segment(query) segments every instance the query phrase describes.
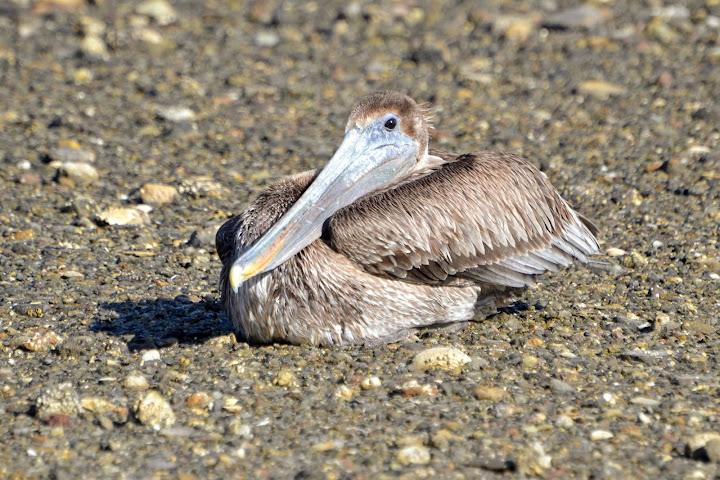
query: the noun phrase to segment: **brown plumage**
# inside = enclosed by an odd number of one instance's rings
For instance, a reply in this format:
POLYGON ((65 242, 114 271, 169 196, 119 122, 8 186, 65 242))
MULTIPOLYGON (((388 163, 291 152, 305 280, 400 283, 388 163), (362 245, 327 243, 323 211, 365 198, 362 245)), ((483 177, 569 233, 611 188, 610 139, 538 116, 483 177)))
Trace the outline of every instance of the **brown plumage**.
POLYGON ((347 127, 350 148, 341 147, 326 169, 342 161, 357 169, 356 137, 369 136, 373 152, 378 145, 390 152, 377 162, 406 158, 387 171, 378 166, 381 183, 365 173, 356 183, 370 181, 369 192, 359 191, 345 202, 313 197, 307 209, 318 207, 323 211, 313 213, 314 227, 303 228, 302 223, 311 221, 291 213, 282 217, 301 197, 315 179, 324 184, 317 170, 284 178, 261 193, 244 212, 225 223, 218 232, 216 242, 222 263, 221 286, 223 305, 243 339, 253 342, 282 342, 319 344, 376 343, 396 340, 412 329, 464 321, 494 312, 495 308, 533 283, 538 275, 564 267, 576 260, 585 261, 598 250, 595 226, 568 206, 541 172, 517 155, 487 152, 459 155, 427 149, 428 137, 423 110, 410 98, 395 92, 378 92, 361 101, 352 112, 347 127), (276 224, 285 224, 286 217, 292 217, 284 231, 301 231, 308 239, 286 248, 290 234, 267 232, 276 224), (233 287, 233 267, 243 272, 236 292, 233 287), (276 253, 290 257, 274 267, 270 260, 276 253), (264 247, 257 241, 264 237, 277 248, 264 247), (352 150, 352 160, 342 160, 345 150, 352 150))

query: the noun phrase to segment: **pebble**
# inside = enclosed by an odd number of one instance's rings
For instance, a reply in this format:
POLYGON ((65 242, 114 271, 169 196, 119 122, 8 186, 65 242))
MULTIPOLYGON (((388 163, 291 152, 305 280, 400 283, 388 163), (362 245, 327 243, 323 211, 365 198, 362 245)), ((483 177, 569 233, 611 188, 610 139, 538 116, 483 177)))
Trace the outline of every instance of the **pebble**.
POLYGON ((602 430, 598 429, 591 432, 590 439, 593 441, 597 441, 606 440, 614 437, 614 434, 611 432, 606 430, 602 430))
POLYGON ((51 149, 48 155, 51 160, 62 163, 94 163, 96 159, 96 155, 93 151, 70 147, 58 147, 51 149))
POLYGON ((220 198, 226 191, 224 186, 210 177, 199 176, 194 178, 183 180, 178 190, 181 193, 189 195, 194 198, 213 197, 220 198))
POLYGON ((214 398, 205 392, 197 392, 189 395, 186 401, 186 405, 193 413, 200 414, 206 414, 213 409, 214 402, 214 398))
POLYGON ((59 165, 58 172, 58 176, 67 178, 78 184, 89 184, 95 182, 99 179, 99 174, 97 170, 94 166, 87 163, 73 162, 66 162, 59 165))
POLYGON ((26 350, 36 352, 44 352, 53 350, 63 342, 63 338, 52 330, 40 329, 39 331, 33 332, 32 337, 22 345, 26 350))
POLYGON ((534 356, 530 355, 524 355, 522 358, 522 365, 523 369, 528 370, 530 370, 536 368, 540 362, 538 358, 534 356))
POLYGON ((579 83, 577 89, 579 93, 590 95, 600 99, 606 99, 612 96, 624 95, 627 91, 627 88, 621 85, 616 84, 600 80, 587 80, 579 83))
POLYGON ((671 352, 664 350, 644 350, 637 348, 633 350, 627 350, 621 353, 621 355, 630 358, 646 363, 651 363, 662 362, 666 361, 669 356, 671 352))
POLYGON ((609 392, 604 392, 601 397, 605 403, 606 403, 611 406, 615 406, 616 405, 618 400, 617 396, 609 392))
POLYGON ((647 415, 643 412, 639 412, 638 415, 638 420, 645 425, 649 425, 652 423, 652 419, 647 415))
POLYGON ((175 22, 178 17, 174 8, 165 0, 147 0, 138 4, 135 9, 135 13, 145 16, 155 21, 159 25, 164 26, 175 22))
POLYGON ((346 385, 341 385, 335 390, 334 395, 337 398, 341 400, 348 401, 354 397, 356 393, 354 389, 346 385))
POLYGON ((644 397, 638 397, 631 398, 630 403, 633 404, 642 406, 652 408, 659 406, 661 402, 655 399, 644 397))
POLYGON ((16 305, 13 309, 16 314, 23 316, 27 316, 33 318, 41 318, 44 316, 48 306, 40 303, 23 303, 16 305))
POLYGON ((622 263, 624 267, 629 268, 641 268, 648 265, 648 261, 647 257, 637 251, 633 250, 630 254, 624 257, 622 263))
POLYGON ((427 447, 420 445, 409 445, 401 448, 398 452, 396 458, 399 463, 403 465, 417 465, 429 463, 432 457, 429 450, 427 447))
POLYGON ((140 197, 142 202, 148 204, 154 204, 158 205, 163 204, 170 203, 176 199, 179 193, 176 187, 169 185, 154 183, 145 183, 140 190, 140 197))
POLYGON ((420 385, 418 381, 413 379, 406 382, 397 388, 397 392, 401 394, 403 397, 428 396, 432 397, 436 396, 440 393, 437 388, 433 386, 428 384, 420 385))
POLYGON ((662 72, 659 76, 657 80, 658 85, 664 88, 669 88, 673 86, 674 80, 672 73, 667 70, 662 72))
POLYGON ((256 46, 260 47, 264 47, 271 48, 276 46, 280 42, 280 38, 278 34, 272 31, 261 31, 256 34, 254 40, 256 46))
MULTIPOLYGON (((459 445, 465 442, 465 437, 456 434, 447 428, 442 428, 431 435, 430 442, 431 446, 444 452, 448 452, 452 444, 454 443, 459 445)), ((456 430, 459 425, 447 424, 452 430, 456 430)))
POLYGON ((37 184, 41 182, 41 177, 37 173, 33 172, 24 172, 17 177, 17 182, 24 185, 33 185, 37 184))
POLYGON ((336 439, 317 443, 312 446, 312 451, 318 453, 328 452, 329 451, 342 449, 344 445, 344 441, 341 439, 336 439))
POLYGON ((601 11, 594 7, 589 5, 581 5, 583 6, 573 7, 548 16, 543 22, 543 26, 547 28, 566 29, 582 28, 591 29, 603 23, 607 20, 606 16, 601 11))
POLYGON ((247 424, 242 421, 238 418, 233 418, 227 425, 225 429, 225 433, 230 436, 242 438, 249 439, 253 437, 252 428, 247 424))
POLYGON ((525 475, 542 475, 543 472, 551 467, 552 463, 552 457, 546 454, 542 445, 538 442, 534 442, 533 444, 523 449, 518 458, 518 470, 525 475))
POLYGON ((84 35, 92 35, 101 36, 106 32, 107 26, 103 21, 97 18, 91 16, 83 15, 80 19, 81 28, 84 35))
POLYGON ((117 407, 110 401, 102 397, 84 397, 81 401, 83 408, 93 413, 101 415, 116 410, 117 407))
POLYGON ((165 107, 160 107, 156 110, 159 117, 170 122, 177 123, 189 122, 195 120, 195 113, 190 108, 183 106, 169 106, 165 107))
POLYGON ((625 250, 618 248, 610 248, 606 250, 606 255, 607 255, 611 257, 616 257, 624 255, 627 253, 625 250))
POLYGON ((158 349, 151 349, 144 352, 140 360, 140 365, 144 365, 145 363, 157 361, 161 360, 161 355, 158 349))
POLYGON ((715 438, 708 441, 705 448, 709 461, 716 463, 720 463, 720 438, 715 438))
POLYGON ((134 409, 135 416, 139 422, 145 425, 150 426, 156 430, 163 428, 170 428, 175 422, 175 415, 168 401, 156 390, 151 390, 135 404, 134 409))
POLYGON ((550 389, 555 393, 568 393, 576 391, 571 385, 557 378, 550 379, 550 389))
POLYGON ((33 167, 32 166, 31 162, 25 159, 21 160, 16 163, 16 167, 20 170, 29 170, 33 167))
POLYGON ((80 41, 80 49, 85 55, 92 58, 105 59, 109 58, 109 55, 105 41, 101 37, 94 35, 87 35, 80 41))
POLYGON ((86 276, 81 272, 79 272, 75 270, 66 270, 60 273, 62 279, 82 279, 86 276))
POLYGON ((565 415, 561 415, 556 418, 556 419, 554 423, 555 426, 559 428, 563 428, 567 429, 573 427, 574 425, 574 420, 569 416, 565 415))
POLYGON ((378 387, 381 386, 381 380, 377 377, 370 377, 363 379, 360 384, 361 388, 364 390, 370 390, 378 387))
POLYGON ((680 41, 680 35, 663 17, 656 17, 649 22, 646 29, 646 34, 651 37, 663 43, 670 43, 680 41))
POLYGON ((289 371, 285 370, 281 370, 276 377, 273 383, 276 385, 283 387, 296 387, 300 385, 299 381, 296 375, 289 371))
POLYGON ((137 208, 117 207, 111 207, 99 213, 97 219, 101 222, 111 226, 130 225, 145 225, 150 223, 149 215, 145 212, 137 208))
POLYGON ((475 395, 478 400, 485 400, 496 403, 502 401, 506 397, 507 393, 504 388, 492 386, 478 386, 475 390, 475 395))
POLYGON ((526 41, 537 29, 537 22, 533 17, 525 16, 502 15, 497 17, 493 23, 493 30, 500 33, 508 40, 521 43, 526 41))
MULTIPOLYGON (((73 71, 72 74, 73 81, 78 85, 85 85, 91 82, 94 78, 93 71, 88 68, 78 68, 73 71)), ((91 116, 88 112, 88 116, 91 116)))
POLYGON ((472 360, 468 355, 458 349, 449 347, 435 347, 423 351, 417 354, 410 365, 410 369, 415 371, 434 369, 455 370, 459 369, 464 365, 468 363, 472 360))
POLYGON ((35 403, 38 418, 44 419, 56 415, 63 415, 74 416, 81 412, 82 406, 76 389, 71 383, 67 382, 45 388, 38 397, 35 403))
POLYGON ((136 36, 146 43, 153 45, 162 45, 163 41, 163 37, 160 33, 153 29, 149 28, 139 28, 134 31, 136 36))
MULTIPOLYGON (((32 240, 35 236, 35 231, 32 229, 25 229, 11 233, 6 237, 14 240, 32 240)), ((20 306, 19 304, 16 308, 16 312, 20 306)))
POLYGON ((145 376, 137 372, 132 371, 125 378, 123 383, 126 388, 136 390, 147 390, 150 386, 148 381, 145 376))
POLYGON ((243 410, 243 408, 238 398, 232 397, 225 397, 223 400, 222 409, 228 412, 233 413, 237 413, 243 410))

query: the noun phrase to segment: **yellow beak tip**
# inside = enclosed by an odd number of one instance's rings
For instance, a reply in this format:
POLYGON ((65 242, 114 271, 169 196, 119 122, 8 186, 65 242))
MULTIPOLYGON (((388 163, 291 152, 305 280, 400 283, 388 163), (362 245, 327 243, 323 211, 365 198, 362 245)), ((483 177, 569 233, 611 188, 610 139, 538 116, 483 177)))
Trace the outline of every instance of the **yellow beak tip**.
POLYGON ((245 269, 239 266, 234 266, 230 268, 229 277, 230 285, 235 293, 237 293, 240 286, 249 278, 245 276, 245 269))

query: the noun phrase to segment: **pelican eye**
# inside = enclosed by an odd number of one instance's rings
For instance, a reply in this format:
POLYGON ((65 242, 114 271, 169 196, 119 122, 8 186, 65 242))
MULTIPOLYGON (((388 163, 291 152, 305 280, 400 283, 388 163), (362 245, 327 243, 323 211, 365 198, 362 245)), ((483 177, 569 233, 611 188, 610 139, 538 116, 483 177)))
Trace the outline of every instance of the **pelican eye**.
POLYGON ((392 117, 385 122, 384 127, 389 131, 394 130, 396 127, 398 122, 396 118, 392 117))

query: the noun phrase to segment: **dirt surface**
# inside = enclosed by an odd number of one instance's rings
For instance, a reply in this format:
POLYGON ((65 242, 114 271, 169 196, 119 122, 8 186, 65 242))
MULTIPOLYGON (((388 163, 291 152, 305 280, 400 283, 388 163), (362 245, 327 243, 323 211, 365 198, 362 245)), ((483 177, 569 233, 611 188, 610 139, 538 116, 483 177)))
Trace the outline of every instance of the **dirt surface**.
POLYGON ((47 0, 8 0, 0 8, 0 478, 492 478, 522 476, 556 478, 717 478, 720 459, 719 324, 720 118, 720 1, 677 2, 498 2, 300 2, 47 0), (381 87, 396 89, 434 105, 434 146, 460 152, 486 148, 521 153, 545 171, 564 196, 602 229, 602 264, 575 267, 546 278, 514 308, 456 333, 429 332, 401 343, 370 348, 255 347, 236 342, 218 301, 219 264, 213 245, 214 230, 274 178, 323 165, 340 142, 346 118, 357 99, 381 87))

